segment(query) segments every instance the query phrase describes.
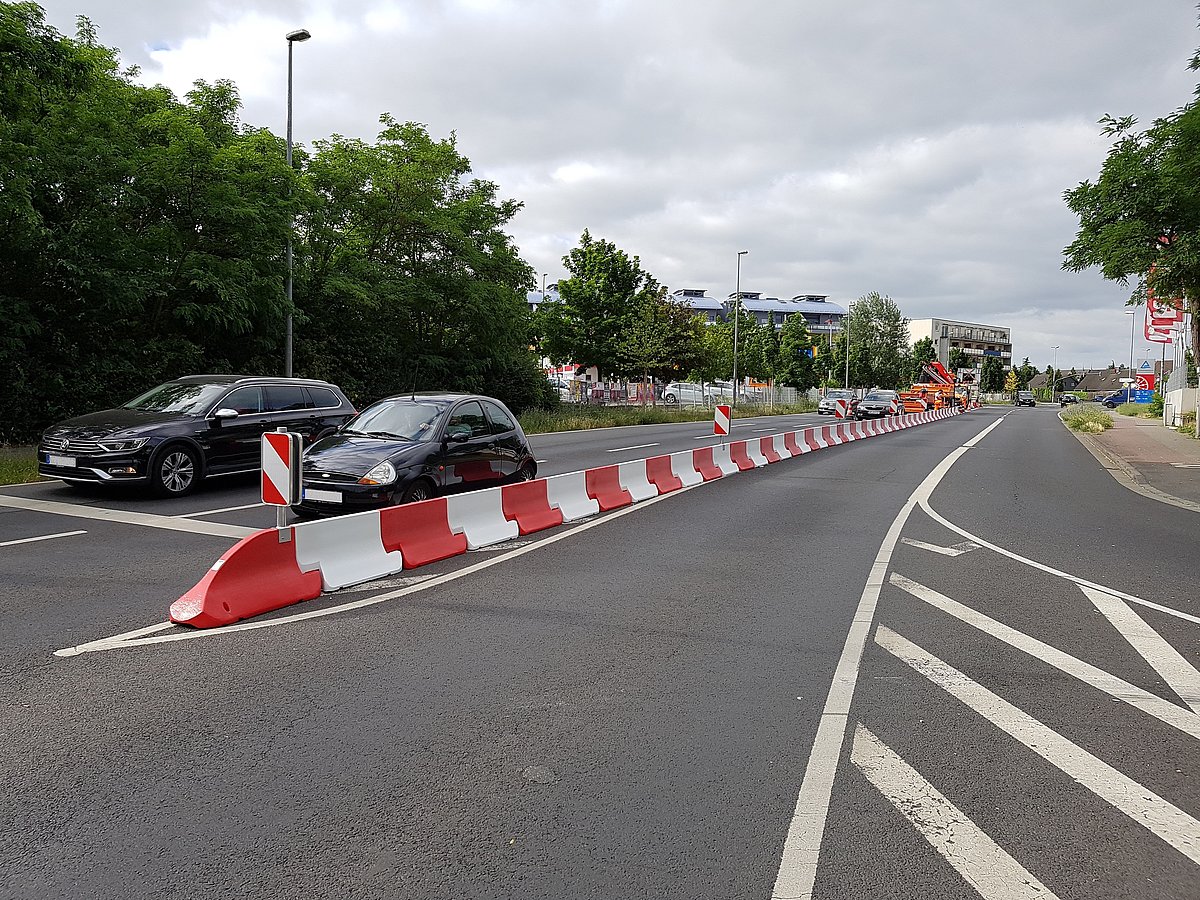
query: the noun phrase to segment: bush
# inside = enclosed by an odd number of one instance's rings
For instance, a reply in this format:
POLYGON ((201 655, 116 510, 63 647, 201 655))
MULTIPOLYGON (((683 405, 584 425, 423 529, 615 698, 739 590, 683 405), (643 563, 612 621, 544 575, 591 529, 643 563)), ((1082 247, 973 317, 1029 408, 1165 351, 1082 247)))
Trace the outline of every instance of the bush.
POLYGON ((1196 412, 1186 412, 1181 415, 1181 425, 1177 428, 1177 433, 1194 437, 1196 436, 1196 412))
POLYGON ((1113 420, 1111 415, 1101 409, 1088 408, 1075 410, 1063 413, 1061 417, 1065 424, 1073 430, 1088 433, 1099 433, 1113 427, 1113 420))
POLYGON ((1164 410, 1164 399, 1163 395, 1159 393, 1155 393, 1151 402, 1146 411, 1147 416, 1154 417, 1162 417, 1164 410))
POLYGON ((1116 407, 1116 412, 1121 415, 1133 417, 1138 416, 1145 410, 1142 404, 1127 402, 1116 407))

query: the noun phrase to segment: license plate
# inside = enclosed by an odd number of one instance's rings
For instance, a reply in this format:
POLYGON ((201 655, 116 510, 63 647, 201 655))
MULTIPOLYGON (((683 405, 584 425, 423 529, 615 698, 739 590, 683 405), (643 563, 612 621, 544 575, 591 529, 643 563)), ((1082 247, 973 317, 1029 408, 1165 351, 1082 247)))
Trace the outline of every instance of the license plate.
POLYGON ((47 454, 46 459, 47 464, 58 467, 73 468, 77 466, 76 458, 47 454))
POLYGON ((341 492, 305 488, 303 491, 303 499, 322 502, 337 503, 341 503, 343 499, 341 492))

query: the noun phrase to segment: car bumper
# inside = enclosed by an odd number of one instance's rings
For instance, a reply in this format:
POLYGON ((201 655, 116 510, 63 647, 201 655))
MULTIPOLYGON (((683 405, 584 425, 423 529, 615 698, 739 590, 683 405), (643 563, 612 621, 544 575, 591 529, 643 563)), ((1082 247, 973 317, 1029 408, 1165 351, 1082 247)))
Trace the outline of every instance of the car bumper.
POLYGON ((146 481, 148 476, 148 453, 127 453, 99 454, 88 456, 72 456, 54 453, 39 448, 38 455, 38 474, 43 477, 59 479, 70 482, 103 484, 125 482, 133 483, 146 481))

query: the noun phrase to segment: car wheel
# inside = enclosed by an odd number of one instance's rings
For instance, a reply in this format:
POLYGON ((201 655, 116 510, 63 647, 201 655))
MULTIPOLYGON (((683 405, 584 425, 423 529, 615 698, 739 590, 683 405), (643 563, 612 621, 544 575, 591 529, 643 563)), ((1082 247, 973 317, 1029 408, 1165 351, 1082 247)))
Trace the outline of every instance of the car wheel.
POLYGON ((678 399, 675 394, 670 393, 666 393, 663 397, 664 402, 668 405, 673 405, 678 403, 678 399))
POLYGON ((195 488, 201 477, 198 453, 183 444, 173 444, 161 451, 153 465, 151 480, 155 493, 162 497, 179 497, 187 495, 195 488))
POLYGON ((420 502, 433 498, 436 493, 430 482, 424 478, 417 478, 409 487, 404 490, 400 502, 404 504, 420 502))
POLYGON ((536 465, 526 461, 518 470, 515 476, 516 482, 528 482, 536 479, 536 465))

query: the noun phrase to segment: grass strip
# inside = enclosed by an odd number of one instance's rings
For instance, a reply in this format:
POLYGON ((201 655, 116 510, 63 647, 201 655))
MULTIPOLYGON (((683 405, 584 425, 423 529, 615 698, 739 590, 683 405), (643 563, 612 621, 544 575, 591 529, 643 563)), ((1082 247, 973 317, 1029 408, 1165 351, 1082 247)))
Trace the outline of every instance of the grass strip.
POLYGON ((1113 419, 1109 413, 1100 409, 1086 408, 1061 413, 1061 418, 1068 427, 1076 431, 1093 434, 1102 432, 1113 427, 1113 419))
POLYGON ((24 447, 6 448, 0 447, 0 485, 20 484, 38 481, 36 450, 31 447, 24 447))

